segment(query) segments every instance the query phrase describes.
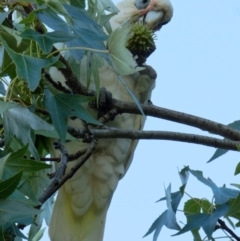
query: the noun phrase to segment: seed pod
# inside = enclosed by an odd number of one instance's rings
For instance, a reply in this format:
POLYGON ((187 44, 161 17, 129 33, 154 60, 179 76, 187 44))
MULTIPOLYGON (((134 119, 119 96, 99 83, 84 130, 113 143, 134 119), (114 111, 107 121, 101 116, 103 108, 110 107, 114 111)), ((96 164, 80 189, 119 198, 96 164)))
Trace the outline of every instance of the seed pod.
POLYGON ((149 56, 153 53, 156 48, 154 41, 156 37, 154 33, 148 26, 141 23, 136 23, 132 28, 132 32, 130 37, 126 45, 126 46, 133 55, 134 57, 137 56, 136 60, 139 65, 143 64, 149 56))

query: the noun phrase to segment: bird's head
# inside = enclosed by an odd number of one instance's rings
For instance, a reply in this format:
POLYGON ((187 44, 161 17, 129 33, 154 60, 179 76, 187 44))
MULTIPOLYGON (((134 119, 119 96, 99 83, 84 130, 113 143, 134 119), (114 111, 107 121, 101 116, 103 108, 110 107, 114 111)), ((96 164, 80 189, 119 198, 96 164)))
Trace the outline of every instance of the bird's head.
POLYGON ((147 25, 151 30, 155 31, 159 30, 162 26, 170 21, 172 17, 173 13, 173 8, 169 0, 123 0, 117 4, 118 10, 119 8, 119 13, 111 19, 111 25, 113 30, 125 22, 129 20, 133 23, 140 22, 147 25))
POLYGON ((173 9, 171 4, 169 0, 123 0, 117 4, 118 10, 119 8, 119 13, 111 18, 110 21, 112 29, 114 30, 125 23, 128 22, 132 23, 134 27, 132 29, 131 35, 126 45, 128 49, 134 57, 138 65, 141 65, 145 63, 147 58, 155 51, 156 47, 154 41, 154 32, 160 29, 163 25, 167 23, 171 20, 173 13, 173 9))

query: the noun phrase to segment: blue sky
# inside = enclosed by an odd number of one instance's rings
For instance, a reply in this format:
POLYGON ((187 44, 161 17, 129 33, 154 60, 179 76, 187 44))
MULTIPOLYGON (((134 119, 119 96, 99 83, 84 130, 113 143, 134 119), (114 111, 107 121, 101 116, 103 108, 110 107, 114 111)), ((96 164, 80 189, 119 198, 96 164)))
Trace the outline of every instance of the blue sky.
MULTIPOLYGON (((226 124, 240 119, 239 109, 240 67, 240 3, 236 0, 223 1, 209 0, 184 1, 172 0, 172 4, 174 8, 174 15, 172 21, 158 32, 157 49, 147 61, 158 73, 157 83, 151 100, 155 105, 195 115, 226 124)), ((146 140, 139 143, 131 166, 126 176, 120 182, 109 209, 105 234, 105 241, 139 240, 148 241, 152 240, 152 235, 142 239, 143 234, 147 231, 153 221, 165 210, 166 206, 164 202, 155 204, 155 201, 164 196, 164 187, 171 183, 172 189, 176 191, 181 184, 177 171, 185 165, 189 165, 193 169, 203 170, 205 177, 209 177, 219 186, 232 183, 239 183, 239 177, 233 176, 236 164, 240 161, 240 154, 231 152, 209 164, 206 163, 216 149, 198 145, 167 141, 146 140)), ((197 129, 166 121, 152 118, 148 118, 144 129, 151 130, 166 130, 209 135, 208 133, 197 129)), ((213 199, 212 195, 208 188, 200 184, 190 177, 186 192, 194 197, 213 199)), ((173 237, 169 237, 176 232, 163 228, 159 240, 173 240, 191 241, 193 237, 189 234, 173 237)), ((179 214, 178 221, 186 222, 184 216, 179 214)))
MULTIPOLYGON (((158 32, 157 49, 147 61, 158 73, 157 83, 151 100, 155 105, 195 115, 226 124, 240 119, 239 108, 240 68, 240 3, 236 0, 221 1, 213 0, 202 0, 188 1, 172 0, 174 15, 172 21, 158 32)), ((237 183, 239 178, 233 176, 236 164, 240 161, 240 157, 238 153, 231 152, 209 164, 205 164, 215 151, 215 149, 198 145, 166 141, 140 141, 135 154, 132 165, 123 180, 121 180, 113 198, 108 214, 104 241, 121 241, 125 240, 144 241, 152 241, 152 236, 142 239, 142 237, 156 218, 165 210, 166 206, 164 202, 156 204, 155 201, 164 196, 164 186, 172 185, 172 190, 176 191, 181 184, 178 175, 178 168, 181 169, 184 165, 188 165, 193 169, 203 170, 205 177, 209 177, 218 185, 237 183)), ((165 130, 209 135, 197 129, 166 121, 152 118, 147 118, 145 130, 165 130)), ((212 195, 208 188, 200 184, 190 177, 187 189, 188 194, 195 197, 212 199, 212 195)), ((163 228, 159 240, 173 240, 188 241, 192 240, 191 234, 187 234, 175 237, 169 237, 176 232, 163 228)), ((186 222, 184 216, 179 214, 178 221, 186 222)), ((44 241, 50 240, 45 236, 44 241)))

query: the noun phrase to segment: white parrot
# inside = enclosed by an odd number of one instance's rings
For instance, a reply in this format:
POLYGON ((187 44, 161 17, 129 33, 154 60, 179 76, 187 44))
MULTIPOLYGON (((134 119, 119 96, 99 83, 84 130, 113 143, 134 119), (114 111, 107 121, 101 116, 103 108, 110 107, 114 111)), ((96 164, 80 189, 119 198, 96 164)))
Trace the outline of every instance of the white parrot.
MULTIPOLYGON (((51 241, 102 241, 103 238, 107 212, 114 192, 120 179, 124 176, 133 158, 133 155, 137 144, 137 140, 123 139, 101 139, 98 143, 97 147, 93 154, 81 168, 76 172, 74 176, 63 185, 58 192, 49 228, 49 234, 51 241)), ((151 29, 156 30, 160 29, 162 25, 170 21, 173 11, 171 3, 167 0, 124 0, 117 5, 120 12, 111 19, 111 25, 113 30, 130 18, 132 22, 141 21, 148 25, 151 29)), ((156 75, 154 70, 153 74, 145 72, 146 73, 137 73, 123 77, 125 82, 141 103, 146 103, 150 97, 155 84, 156 75)), ((100 81, 101 87, 106 87, 116 99, 132 102, 134 101, 124 86, 120 83, 116 72, 106 63, 99 69, 100 81)), ((146 119, 140 115, 120 114, 112 121, 108 125, 116 128, 123 129, 141 130, 146 119)), ((68 142, 65 145, 70 155, 87 146, 87 144, 80 142, 68 142)), ((87 75, 86 70, 86 62, 84 59, 81 68, 81 83, 86 84, 87 75)), ((79 120, 70 121, 69 125, 81 128, 82 126, 79 120)), ((67 172, 75 165, 78 160, 68 163, 67 172)), ((52 148, 51 153, 52 156, 59 156, 59 152, 52 148)), ((97 118, 97 113, 89 108, 89 112, 97 118)), ((55 70, 50 73, 54 80, 54 75, 60 74, 55 70)), ((94 83, 89 87, 95 89, 94 83)))

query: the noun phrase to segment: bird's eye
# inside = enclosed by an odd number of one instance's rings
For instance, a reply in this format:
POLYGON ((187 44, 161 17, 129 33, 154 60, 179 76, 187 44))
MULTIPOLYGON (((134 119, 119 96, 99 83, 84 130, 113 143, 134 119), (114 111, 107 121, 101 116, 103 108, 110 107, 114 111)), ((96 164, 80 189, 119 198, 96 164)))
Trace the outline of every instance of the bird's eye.
POLYGON ((135 5, 138 10, 144 9, 148 6, 151 1, 152 0, 135 0, 135 5))

